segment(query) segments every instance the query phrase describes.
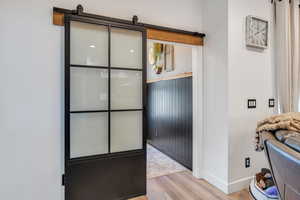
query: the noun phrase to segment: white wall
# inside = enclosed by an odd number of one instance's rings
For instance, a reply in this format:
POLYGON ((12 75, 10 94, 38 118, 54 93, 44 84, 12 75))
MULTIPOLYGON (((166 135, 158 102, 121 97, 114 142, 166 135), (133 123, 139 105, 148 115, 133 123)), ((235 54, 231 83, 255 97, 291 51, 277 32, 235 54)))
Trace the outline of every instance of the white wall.
POLYGON ((228 72, 229 120, 229 190, 234 191, 239 190, 242 186, 246 187, 249 183, 249 179, 263 167, 268 167, 264 153, 258 153, 254 151, 254 136, 257 121, 262 119, 272 114, 274 109, 268 107, 268 98, 274 98, 273 61, 273 15, 272 4, 267 0, 229 0, 228 13, 229 28, 228 41, 228 57, 229 59, 228 72), (268 20, 270 25, 270 47, 265 50, 259 50, 252 48, 247 48, 245 44, 245 19, 247 15, 254 15, 268 20), (253 98, 257 99, 257 109, 247 109, 247 98, 253 98), (245 157, 251 157, 251 168, 245 168, 245 157))
POLYGON ((205 0, 203 6, 203 30, 206 34, 204 49, 205 91, 206 102, 204 102, 206 125, 204 132, 204 161, 203 176, 210 182, 217 186, 225 192, 230 193, 241 189, 248 186, 251 177, 263 167, 267 167, 264 154, 254 152, 254 136, 257 121, 273 113, 273 109, 268 108, 268 99, 274 97, 273 63, 272 28, 272 11, 270 1, 266 0, 225 0, 221 1, 215 0, 205 0), (270 21, 270 42, 271 46, 267 50, 261 51, 254 49, 246 48, 245 43, 245 16, 252 15, 264 18, 270 21), (252 110, 247 109, 247 98, 257 98, 257 108, 252 110), (245 166, 245 157, 251 157, 251 167, 246 169, 245 166))
POLYGON ((23 200, 53 200, 62 199, 61 175, 63 170, 63 90, 63 27, 52 26, 52 6, 74 9, 79 2, 85 7, 87 12, 127 19, 131 19, 132 15, 137 14, 142 22, 150 23, 195 31, 201 31, 201 0, 193 0, 177 1, 175 4, 173 0, 158 1, 136 0, 119 1, 115 0, 91 0, 87 1, 81 0, 72 1, 64 0, 0 0, 0 64, 1 68, 0 79, 0 131, 1 135, 0 146, 1 164, 0 169, 0 199, 23 200))
POLYGON ((14 200, 21 199, 27 200, 34 199, 60 199, 61 195, 62 152, 61 139, 63 124, 62 112, 63 108, 62 93, 63 89, 62 80, 63 75, 62 52, 62 34, 58 28, 51 25, 51 9, 52 5, 50 1, 29 1, 1 0, 0 5, 0 64, 1 68, 0 79, 0 131, 1 135, 0 146, 1 163, 0 168, 0 199, 10 199, 14 200))
POLYGON ((228 70, 228 23, 227 0, 205 0, 203 6, 203 19, 202 23, 204 32, 207 36, 205 38, 203 51, 204 67, 204 121, 204 131, 203 150, 204 154, 203 165, 203 176, 204 178, 224 191, 226 191, 226 184, 228 180, 228 102, 227 76, 228 70))

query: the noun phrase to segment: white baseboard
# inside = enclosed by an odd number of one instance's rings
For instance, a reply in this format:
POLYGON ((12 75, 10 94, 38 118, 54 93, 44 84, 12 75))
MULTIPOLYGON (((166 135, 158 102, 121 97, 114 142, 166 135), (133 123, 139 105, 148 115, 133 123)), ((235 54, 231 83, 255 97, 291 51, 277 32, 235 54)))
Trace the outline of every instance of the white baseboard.
POLYGON ((203 172, 203 178, 208 182, 216 187, 222 191, 226 194, 229 194, 240 191, 244 189, 249 187, 250 183, 254 176, 242 178, 232 182, 228 183, 225 181, 214 175, 209 172, 205 171, 207 172, 203 172))
POLYGON ((249 177, 247 177, 239 179, 235 181, 230 182, 228 186, 228 192, 231 193, 237 192, 249 187, 250 183, 253 178, 253 176, 249 177))
POLYGON ((203 178, 208 182, 222 191, 226 194, 229 194, 228 188, 228 184, 226 183, 227 182, 214 175, 209 172, 205 171, 207 172, 203 172, 203 178))

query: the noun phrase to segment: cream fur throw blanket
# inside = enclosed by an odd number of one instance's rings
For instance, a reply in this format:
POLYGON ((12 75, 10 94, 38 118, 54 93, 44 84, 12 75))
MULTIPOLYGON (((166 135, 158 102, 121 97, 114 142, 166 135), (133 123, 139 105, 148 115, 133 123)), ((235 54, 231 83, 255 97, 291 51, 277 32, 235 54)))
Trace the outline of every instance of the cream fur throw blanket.
POLYGON ((261 137, 261 134, 263 134, 263 132, 273 132, 279 130, 287 130, 296 132, 300 133, 300 113, 298 112, 293 112, 289 113, 286 113, 272 116, 268 118, 259 122, 258 121, 256 132, 256 151, 262 151, 263 149, 263 145, 261 137))

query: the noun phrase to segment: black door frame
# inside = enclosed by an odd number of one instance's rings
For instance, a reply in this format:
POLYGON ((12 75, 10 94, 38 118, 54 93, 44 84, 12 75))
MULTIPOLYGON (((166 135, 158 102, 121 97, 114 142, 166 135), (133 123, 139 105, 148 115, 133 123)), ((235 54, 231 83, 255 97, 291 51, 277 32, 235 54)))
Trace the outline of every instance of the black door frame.
MULTIPOLYGON (((146 67, 147 63, 147 38, 146 29, 143 27, 132 24, 132 25, 122 23, 120 19, 120 23, 113 21, 108 21, 107 18, 103 19, 84 16, 80 16, 76 14, 65 14, 64 22, 65 24, 65 162, 65 173, 63 182, 65 186, 65 199, 70 200, 70 186, 69 188, 68 183, 70 172, 70 166, 86 162, 86 161, 128 157, 138 155, 142 155, 145 157, 144 162, 144 166, 146 166, 146 142, 147 138, 146 127, 146 99, 147 101, 146 92, 146 75, 147 71, 146 67), (108 112, 108 154, 96 155, 74 158, 71 159, 70 152, 70 117, 72 113, 98 113, 101 112, 108 112), (104 69, 108 69, 108 110, 90 110, 70 111, 70 74, 73 67, 78 67, 104 69), (71 52, 70 43, 70 21, 74 21, 92 24, 106 26, 108 29, 108 66, 99 66, 77 65, 72 65, 70 61, 70 50, 71 52), (111 133, 110 126, 111 125, 110 118, 111 112, 122 112, 125 111, 143 111, 143 145, 142 149, 122 152, 112 153, 110 151, 110 137, 111 133), (143 107, 139 109, 112 110, 110 105, 111 77, 111 70, 121 70, 142 71, 142 85, 143 89, 142 94, 142 103, 143 107), (142 32, 142 67, 141 69, 123 68, 111 66, 111 28, 120 28, 142 32)), ((146 194, 136 194, 137 196, 146 194)), ((145 177, 146 179, 146 172, 145 177)), ((146 189, 146 182, 145 187, 146 189)))

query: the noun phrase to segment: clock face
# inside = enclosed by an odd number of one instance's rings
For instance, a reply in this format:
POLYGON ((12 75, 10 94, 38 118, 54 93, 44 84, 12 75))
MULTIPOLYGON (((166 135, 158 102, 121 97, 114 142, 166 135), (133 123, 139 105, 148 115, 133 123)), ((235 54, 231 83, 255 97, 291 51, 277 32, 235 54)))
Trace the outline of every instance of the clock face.
POLYGON ((267 48, 268 44, 268 22, 264 20, 250 16, 248 16, 247 19, 247 26, 246 41, 247 45, 257 47, 263 48, 267 48))

